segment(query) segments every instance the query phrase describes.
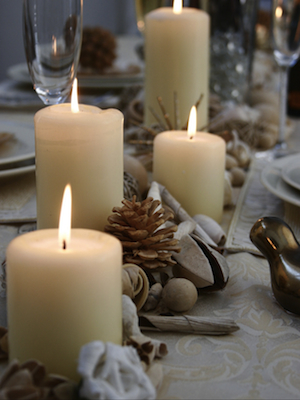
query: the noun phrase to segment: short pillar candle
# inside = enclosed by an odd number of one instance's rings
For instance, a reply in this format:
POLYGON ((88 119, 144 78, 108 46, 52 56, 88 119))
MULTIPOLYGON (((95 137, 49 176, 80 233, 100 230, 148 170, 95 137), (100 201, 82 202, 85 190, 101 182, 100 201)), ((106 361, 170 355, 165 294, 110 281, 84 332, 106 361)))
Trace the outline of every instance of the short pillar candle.
POLYGON ((112 236, 101 232, 79 229, 73 229, 71 239, 65 250, 58 244, 58 229, 45 229, 32 232, 19 236, 10 243, 7 250, 7 296, 8 312, 9 356, 10 360, 17 359, 22 362, 32 359, 36 359, 44 364, 48 373, 59 374, 75 380, 79 379, 77 372, 77 361, 81 346, 95 340, 109 341, 121 345, 122 341, 122 295, 121 278, 122 250, 120 242, 112 236))
POLYGON ((159 134, 154 138, 153 173, 153 179, 159 183, 165 186, 168 190, 191 216, 198 214, 204 214, 209 216, 219 222, 221 222, 223 213, 224 191, 225 159, 226 150, 225 141, 216 135, 203 132, 196 132, 190 137, 187 131, 167 131, 159 134))

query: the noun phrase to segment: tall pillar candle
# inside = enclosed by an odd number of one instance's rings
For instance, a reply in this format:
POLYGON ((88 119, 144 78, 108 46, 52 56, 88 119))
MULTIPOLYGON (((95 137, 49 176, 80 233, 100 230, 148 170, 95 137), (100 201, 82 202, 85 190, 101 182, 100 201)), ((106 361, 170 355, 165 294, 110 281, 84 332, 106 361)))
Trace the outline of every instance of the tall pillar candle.
POLYGON ((209 16, 206 12, 192 8, 182 8, 181 12, 175 13, 171 7, 163 7, 146 14, 145 35, 145 125, 150 126, 152 122, 157 122, 150 109, 151 107, 158 115, 163 116, 156 97, 161 96, 172 123, 175 121, 174 102, 174 93, 176 91, 179 105, 180 128, 186 125, 190 109, 197 101, 202 93, 203 98, 198 109, 198 130, 208 122, 209 80, 209 30, 210 23, 209 16))
POLYGON ((60 104, 44 108, 35 114, 36 177, 37 193, 37 221, 38 229, 57 228, 62 195, 66 183, 71 183, 73 194, 73 217, 72 224, 74 228, 83 228, 103 230, 107 219, 113 207, 121 203, 123 196, 123 116, 121 112, 115 109, 102 110, 95 106, 79 105, 79 112, 72 112, 70 104, 60 104))
POLYGON ((190 139, 186 131, 167 131, 156 135, 154 142, 153 171, 153 179, 165 186, 168 190, 191 216, 198 214, 206 214, 220 223, 223 213, 225 161, 225 144, 224 140, 215 135, 203 132, 198 132, 190 139))
POLYGON ((81 346, 93 340, 109 341, 122 345, 122 296, 121 278, 122 250, 120 242, 112 236, 98 231, 79 229, 72 230, 71 238, 65 250, 59 245, 57 229, 46 229, 32 232, 19 236, 10 243, 7 250, 8 327, 9 333, 9 356, 11 360, 16 358, 21 362, 34 358, 45 364, 48 373, 60 374, 78 381, 77 360, 81 346))

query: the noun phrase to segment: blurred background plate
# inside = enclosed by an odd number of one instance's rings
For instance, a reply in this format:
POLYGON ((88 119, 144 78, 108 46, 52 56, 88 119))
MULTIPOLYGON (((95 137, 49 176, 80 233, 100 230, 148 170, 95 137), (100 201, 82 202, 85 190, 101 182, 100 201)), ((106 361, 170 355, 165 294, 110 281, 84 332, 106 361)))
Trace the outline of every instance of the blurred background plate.
POLYGON ((0 133, 3 132, 11 133, 13 135, 12 138, 6 141, 0 145, 0 167, 4 167, 6 165, 32 159, 35 157, 35 147, 34 128, 34 124, 16 122, 9 120, 0 120, 0 133))
POLYGON ((289 163, 282 170, 282 177, 284 181, 293 187, 299 190, 300 190, 300 158, 299 160, 300 155, 298 153, 298 157, 295 158, 297 159, 293 159, 293 162, 289 163))
POLYGON ((300 192, 285 182, 282 178, 282 172, 285 167, 291 163, 295 162, 299 158, 299 154, 295 154, 293 155, 280 158, 273 161, 263 169, 261 176, 261 180, 264 186, 272 193, 276 196, 285 201, 296 206, 300 207, 300 192))

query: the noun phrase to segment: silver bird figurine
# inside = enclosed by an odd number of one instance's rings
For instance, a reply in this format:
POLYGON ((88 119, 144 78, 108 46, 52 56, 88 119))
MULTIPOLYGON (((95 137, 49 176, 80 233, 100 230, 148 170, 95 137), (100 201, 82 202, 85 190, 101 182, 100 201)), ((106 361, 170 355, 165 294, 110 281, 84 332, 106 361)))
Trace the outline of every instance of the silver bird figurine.
POLYGON ((267 259, 269 263, 272 289, 276 299, 281 306, 288 311, 300 315, 300 246, 291 229, 282 219, 275 217, 265 217, 258 220, 253 226, 250 232, 250 238, 253 243, 267 259))

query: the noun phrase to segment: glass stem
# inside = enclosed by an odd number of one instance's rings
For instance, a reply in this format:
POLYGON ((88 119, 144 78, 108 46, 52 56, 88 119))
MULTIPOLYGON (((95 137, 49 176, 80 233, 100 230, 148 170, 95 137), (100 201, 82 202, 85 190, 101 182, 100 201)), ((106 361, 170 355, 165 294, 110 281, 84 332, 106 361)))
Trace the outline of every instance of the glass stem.
POLYGON ((285 143, 285 133, 286 121, 287 99, 287 92, 288 74, 288 70, 289 68, 285 66, 280 66, 280 90, 279 97, 280 95, 279 106, 279 122, 278 143, 281 145, 285 143))

